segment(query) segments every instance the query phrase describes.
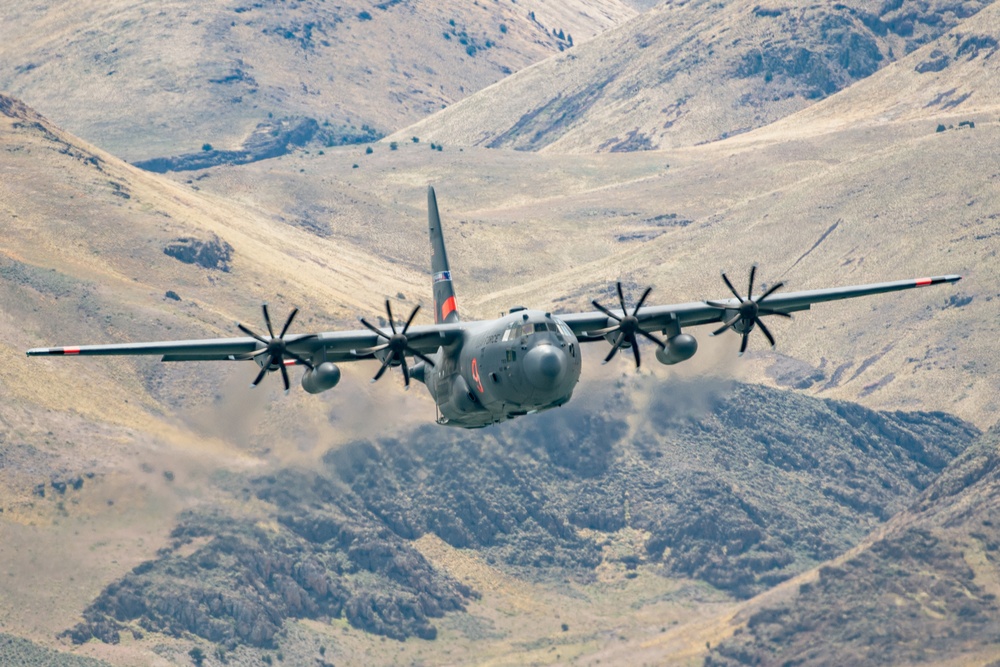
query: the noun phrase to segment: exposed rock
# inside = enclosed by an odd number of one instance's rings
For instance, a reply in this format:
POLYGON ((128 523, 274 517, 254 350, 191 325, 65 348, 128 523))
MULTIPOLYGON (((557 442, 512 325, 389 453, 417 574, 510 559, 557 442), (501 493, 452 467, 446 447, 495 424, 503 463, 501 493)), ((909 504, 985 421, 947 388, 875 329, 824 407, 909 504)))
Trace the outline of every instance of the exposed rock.
POLYGON ((315 141, 326 147, 376 141, 381 136, 366 125, 360 130, 343 127, 339 128, 323 127, 313 118, 286 118, 260 123, 238 150, 217 150, 206 144, 206 150, 170 157, 154 158, 137 162, 135 166, 157 173, 206 169, 215 166, 226 164, 240 165, 280 156, 315 141))
POLYGON ((284 471, 238 483, 274 509, 264 521, 188 512, 173 534, 174 545, 107 588, 84 613, 84 620, 67 634, 75 641, 116 641, 127 623, 177 636, 189 633, 226 645, 272 646, 286 618, 344 618, 355 627, 396 639, 437 636, 432 619, 461 610, 475 593, 432 567, 408 542, 431 532, 454 547, 477 549, 490 562, 517 569, 521 576, 591 578, 602 559, 601 537, 630 526, 650 534, 640 552, 613 557, 633 570, 641 563, 659 563, 664 573, 697 578, 739 597, 751 596, 855 545, 870 529, 907 505, 978 434, 973 427, 944 414, 874 412, 853 404, 821 400, 761 387, 678 383, 650 388, 650 406, 640 415, 620 396, 594 406, 584 401, 476 434, 422 425, 403 437, 354 442, 328 452, 319 471, 284 471), (195 538, 209 539, 189 555, 181 548, 195 538))
POLYGON ((206 241, 188 237, 178 238, 167 245, 162 252, 187 264, 195 264, 204 268, 228 272, 230 268, 229 262, 232 258, 233 247, 213 234, 210 239, 206 241))
POLYGON ((778 605, 761 607, 748 620, 745 629, 713 648, 704 665, 819 664, 903 664, 938 663, 943 655, 956 660, 964 653, 978 655, 993 648, 1000 633, 1000 608, 989 589, 1000 559, 1000 522, 996 521, 1000 484, 1000 428, 995 428, 972 445, 934 481, 911 511, 897 518, 883 536, 843 563, 818 569, 818 581, 801 586, 797 596, 778 605))

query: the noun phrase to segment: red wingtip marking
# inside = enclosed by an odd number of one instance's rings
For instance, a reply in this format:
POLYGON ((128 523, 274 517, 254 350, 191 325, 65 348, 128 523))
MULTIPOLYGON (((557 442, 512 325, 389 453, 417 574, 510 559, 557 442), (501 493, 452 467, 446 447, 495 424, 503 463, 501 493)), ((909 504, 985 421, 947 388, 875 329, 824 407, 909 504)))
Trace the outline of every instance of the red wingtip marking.
POLYGON ((932 278, 922 278, 916 280, 916 286, 924 286, 931 285, 933 281, 932 282, 932 278))
POLYGON ((80 347, 66 347, 62 349, 64 355, 76 355, 80 353, 80 347))
POLYGON ((457 310, 456 300, 454 296, 450 296, 444 303, 441 307, 441 319, 442 321, 446 320, 449 315, 457 310))

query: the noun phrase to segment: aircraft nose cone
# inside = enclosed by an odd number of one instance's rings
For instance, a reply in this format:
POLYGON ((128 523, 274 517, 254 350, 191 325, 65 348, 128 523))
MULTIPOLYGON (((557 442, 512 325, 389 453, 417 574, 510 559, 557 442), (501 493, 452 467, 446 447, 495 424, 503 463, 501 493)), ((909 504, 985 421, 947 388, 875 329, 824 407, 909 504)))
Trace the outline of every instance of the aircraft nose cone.
POLYGON ((558 385, 565 376, 567 367, 567 359, 564 351, 552 345, 540 345, 530 349, 524 358, 524 368, 527 380, 536 388, 544 390, 552 389, 558 385))

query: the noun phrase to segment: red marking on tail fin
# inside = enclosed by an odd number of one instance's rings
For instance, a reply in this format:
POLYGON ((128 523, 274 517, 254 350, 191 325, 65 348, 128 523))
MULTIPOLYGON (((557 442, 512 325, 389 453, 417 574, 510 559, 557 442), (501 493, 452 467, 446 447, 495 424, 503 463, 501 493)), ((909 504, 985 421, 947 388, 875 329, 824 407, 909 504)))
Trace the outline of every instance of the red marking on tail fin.
POLYGON ((457 307, 455 297, 451 295, 444 303, 441 307, 441 319, 442 321, 446 320, 449 315, 453 312, 457 311, 457 307))

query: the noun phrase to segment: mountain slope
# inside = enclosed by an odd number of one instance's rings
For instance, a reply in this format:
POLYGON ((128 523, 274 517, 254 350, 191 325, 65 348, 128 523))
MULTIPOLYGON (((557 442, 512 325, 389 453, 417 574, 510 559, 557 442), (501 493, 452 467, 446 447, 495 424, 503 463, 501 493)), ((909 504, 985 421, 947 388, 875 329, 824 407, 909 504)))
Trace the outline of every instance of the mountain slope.
MULTIPOLYGON (((1000 46, 1000 6, 992 5, 961 22, 958 26, 908 56, 887 66, 872 76, 821 102, 758 131, 756 136, 809 132, 823 132, 858 124, 876 126, 895 121, 908 121, 940 117, 946 121, 957 114, 964 114, 966 118, 992 113, 1000 106, 1000 97, 994 83, 1000 75, 1000 59, 996 56, 1000 46)), ((949 122, 945 126, 955 130, 955 123, 949 122)))
POLYGON ((823 2, 806 7, 754 2, 714 3, 706 1, 664 4, 578 48, 527 69, 391 137, 395 139, 411 134, 442 143, 574 153, 663 149, 712 141, 763 126, 799 110, 866 77, 958 25, 990 2, 942 0, 917 4, 886 3, 875 12, 867 2, 845 3, 823 2))
MULTIPOLYGON (((434 565, 422 552, 430 538, 492 564, 511 577, 542 586, 570 577, 592 594, 598 590, 597 577, 660 588, 659 578, 700 580, 735 597, 747 597, 855 544, 864 533, 906 505, 978 432, 946 414, 874 413, 850 404, 819 400, 766 388, 699 381, 673 386, 645 381, 627 383, 628 393, 574 404, 558 411, 473 434, 422 425, 398 436, 364 439, 330 450, 314 470, 282 469, 260 476, 219 478, 219 484, 235 495, 249 492, 240 506, 198 509, 181 516, 169 547, 107 588, 86 610, 83 621, 69 633, 77 644, 94 636, 115 644, 130 630, 179 637, 189 633, 222 646, 293 647, 286 628, 301 618, 337 623, 397 639, 438 637, 448 651, 460 616, 481 614, 489 607, 478 602, 493 592, 473 590, 460 571, 434 565)), ((557 624, 508 638, 508 620, 476 651, 510 649, 558 631, 557 624)), ((341 641, 334 641, 338 657, 352 663, 341 641)), ((659 633, 630 626, 643 639, 659 633)), ((561 611, 579 634, 577 616, 561 611)))
POLYGON ((521 68, 570 46, 567 32, 577 44, 636 13, 618 0, 576 0, 556 6, 539 0, 523 0, 519 3, 416 2, 396 0, 380 3, 361 0, 335 5, 314 0, 293 3, 228 1, 207 4, 120 0, 26 5, 6 2, 0 12, 0 89, 16 95, 65 128, 130 161, 197 151, 207 142, 218 148, 234 149, 259 124, 273 117, 307 116, 324 125, 331 143, 368 140, 421 118, 521 68))
MULTIPOLYGON (((207 171, 202 187, 253 202, 276 219, 305 227, 324 219, 321 233, 359 244, 373 243, 414 268, 425 261, 422 245, 408 242, 424 215, 421 191, 427 182, 437 185, 456 280, 466 313, 485 318, 519 304, 559 310, 586 310, 621 278, 635 294, 653 284, 653 302, 668 303, 720 297, 728 293, 716 274, 721 268, 741 284, 751 263, 759 262, 764 280, 784 280, 789 289, 817 288, 943 273, 961 273, 965 280, 951 288, 824 305, 790 323, 775 323, 779 347, 771 352, 759 338, 738 366, 722 363, 735 353, 728 335, 712 339, 697 330, 702 351, 680 371, 702 373, 718 367, 763 381, 885 408, 943 407, 988 428, 997 419, 1000 359, 990 328, 998 278, 996 219, 1000 215, 997 106, 991 106, 988 80, 998 61, 983 49, 978 57, 954 59, 938 74, 914 72, 944 42, 934 42, 838 94, 776 124, 720 142, 674 150, 573 156, 445 145, 443 154, 406 139, 394 150, 379 145, 371 156, 357 150, 297 155, 265 163, 207 171), (926 104, 951 88, 979 91, 954 108, 926 104), (897 120, 884 117, 881 108, 913 109, 897 120), (844 109, 844 118, 822 115, 829 106, 844 109)), ((979 34, 996 23, 997 8, 993 5, 969 20, 979 34)), ((940 38, 953 44, 958 31, 940 38)))
POLYGON ((774 664, 793 661, 797 664, 824 664, 833 659, 858 664, 881 662, 892 664, 992 664, 1000 655, 1000 608, 995 601, 1000 591, 1000 532, 997 521, 1000 504, 1000 430, 994 428, 968 449, 922 495, 919 501, 880 530, 861 548, 819 569, 782 602, 755 606, 741 616, 740 632, 714 649, 705 665, 774 664))

